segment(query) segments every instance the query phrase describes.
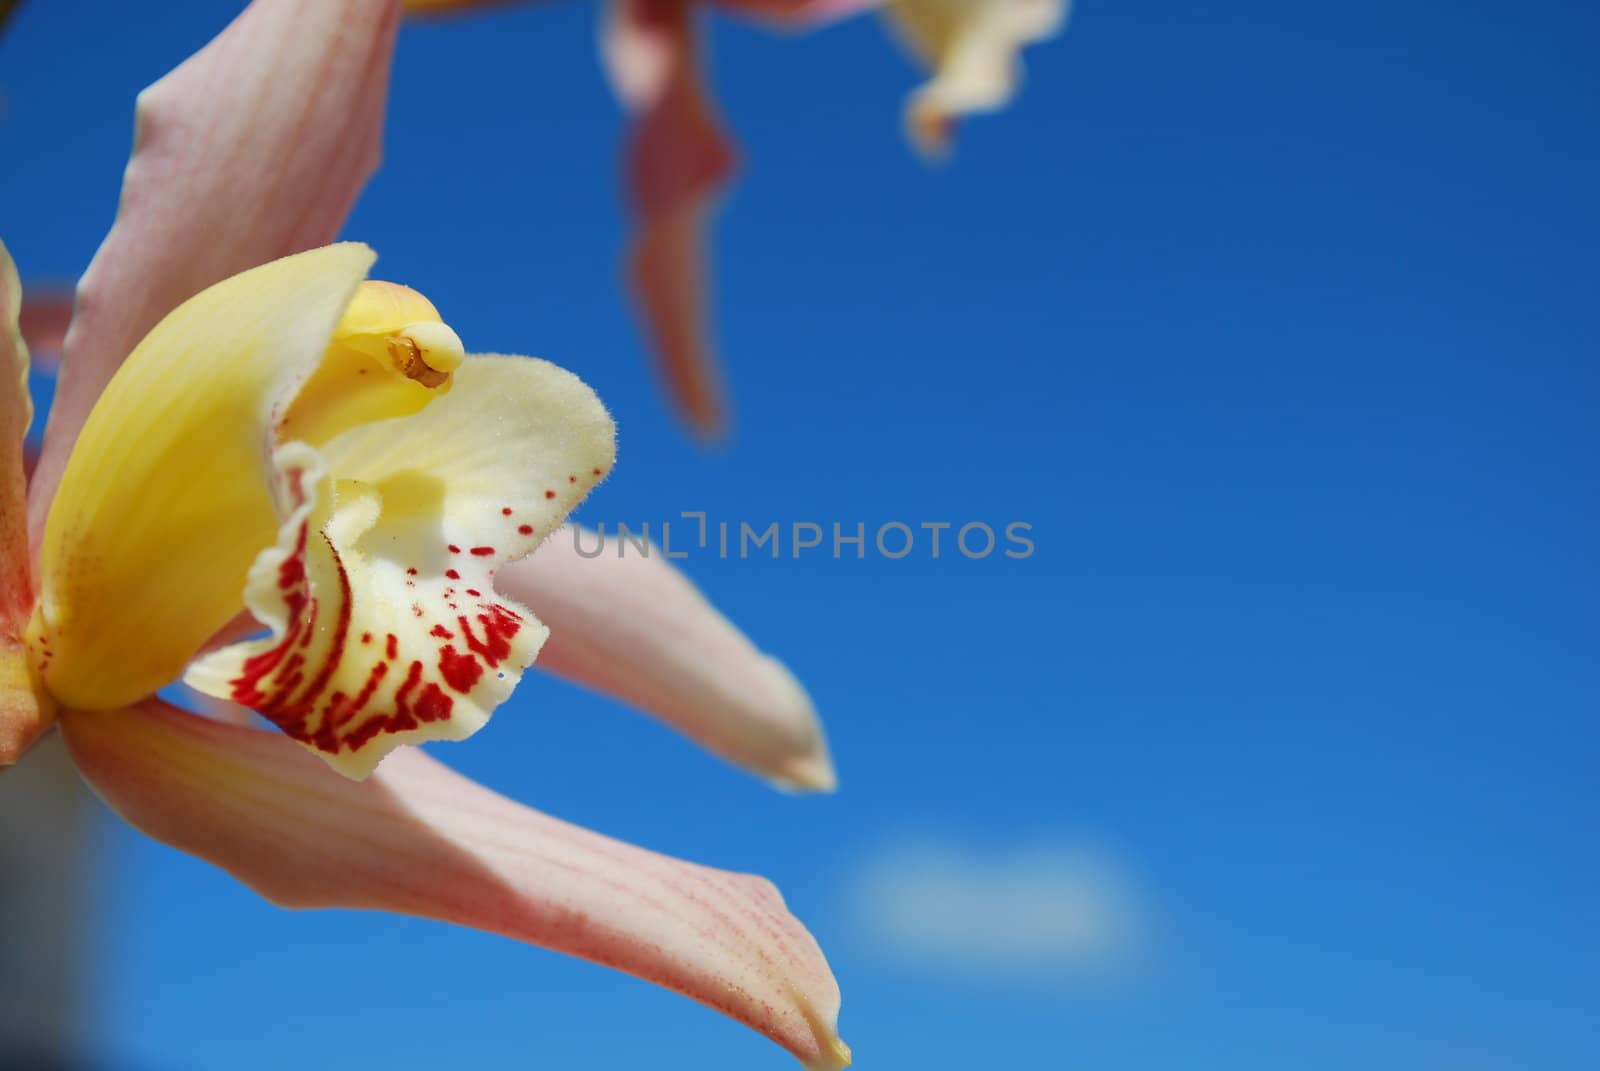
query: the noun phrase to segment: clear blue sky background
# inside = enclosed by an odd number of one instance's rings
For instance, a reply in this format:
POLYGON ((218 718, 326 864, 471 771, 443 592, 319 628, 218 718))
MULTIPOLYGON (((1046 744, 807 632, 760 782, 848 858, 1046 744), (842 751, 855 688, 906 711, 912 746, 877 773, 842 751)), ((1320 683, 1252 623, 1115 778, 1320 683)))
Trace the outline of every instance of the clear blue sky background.
MULTIPOLYGON (((403 30, 383 168, 347 229, 380 250, 379 273, 424 289, 474 348, 531 351, 575 368, 595 385, 621 421, 621 463, 584 518, 657 522, 687 508, 734 520, 1032 522, 1034 558, 686 562, 716 601, 803 676, 827 718, 844 783, 831 799, 781 797, 616 705, 534 678, 484 735, 442 753, 462 769, 539 808, 658 849, 773 877, 828 950, 845 992, 842 1026, 864 1068, 1574 1069, 1600 1067, 1600 866, 1596 846, 1599 322, 1600 14, 1589 4, 1362 0, 1334 5, 1083 2, 1067 35, 1029 53, 1026 91, 1007 113, 965 126, 950 166, 926 169, 899 140, 898 109, 916 75, 870 17, 800 39, 717 22, 714 79, 749 163, 717 222, 718 326, 738 408, 732 448, 707 456, 680 437, 654 390, 618 281, 617 111, 594 61, 594 4, 558 4, 403 30), (1137 966, 1110 980, 1060 970, 988 976, 894 957, 852 907, 861 870, 908 835, 991 851, 1087 837, 1138 877, 1150 934, 1137 966)), ((275 912, 210 868, 107 825, 92 1037, 113 1068, 317 1067, 786 1068, 786 1055, 714 1014, 619 975, 498 940, 398 918, 275 912)), ((232 4, 32 2, 0 48, 0 230, 28 277, 71 278, 85 265, 110 221, 129 142, 132 96, 222 26, 232 4)))

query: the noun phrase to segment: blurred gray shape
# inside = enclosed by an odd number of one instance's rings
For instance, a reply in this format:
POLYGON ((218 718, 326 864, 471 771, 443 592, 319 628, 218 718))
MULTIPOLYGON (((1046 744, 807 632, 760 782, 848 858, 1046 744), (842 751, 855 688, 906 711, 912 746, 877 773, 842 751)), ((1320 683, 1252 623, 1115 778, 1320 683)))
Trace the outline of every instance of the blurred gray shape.
POLYGON ((13 767, 0 769, 0 1068, 65 1068, 81 1066, 84 1000, 82 971, 88 855, 92 813, 91 797, 73 768, 58 733, 52 733, 13 767))

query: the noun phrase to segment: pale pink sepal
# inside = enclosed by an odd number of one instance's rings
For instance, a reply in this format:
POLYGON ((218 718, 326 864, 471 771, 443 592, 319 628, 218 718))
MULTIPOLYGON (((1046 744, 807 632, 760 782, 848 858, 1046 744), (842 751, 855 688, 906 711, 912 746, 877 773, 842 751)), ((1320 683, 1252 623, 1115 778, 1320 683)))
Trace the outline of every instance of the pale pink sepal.
POLYGON ((552 631, 536 666, 618 699, 657 718, 723 758, 787 788, 830 792, 837 782, 819 718, 804 689, 781 662, 761 652, 664 557, 662 548, 651 546, 647 557, 634 542, 620 544, 586 531, 559 530, 533 554, 500 570, 496 587, 528 605, 552 631))
POLYGON ((813 1068, 841 1069, 850 1058, 835 1029, 838 987, 814 939, 787 910, 773 885, 757 877, 724 872, 668 858, 552 819, 485 789, 414 749, 397 750, 365 783, 345 780, 282 735, 223 724, 152 701, 117 712, 66 714, 62 722, 71 754, 93 788, 130 823, 157 839, 212 862, 283 907, 372 909, 428 917, 498 934, 615 967, 703 1002, 769 1036, 813 1068))
POLYGON ((33 415, 28 381, 29 355, 19 324, 23 298, 17 271, 4 245, 0 243, 0 641, 6 638, 29 611, 32 599, 26 522, 26 478, 24 440, 33 415))
POLYGON ((126 173, 116 222, 79 285, 76 316, 65 340, 60 379, 29 501, 31 530, 37 535, 76 434, 99 394, 130 350, 160 318, 190 296, 228 276, 285 255, 333 241, 361 188, 379 162, 384 104, 400 0, 256 0, 213 41, 139 96, 134 152, 126 173))

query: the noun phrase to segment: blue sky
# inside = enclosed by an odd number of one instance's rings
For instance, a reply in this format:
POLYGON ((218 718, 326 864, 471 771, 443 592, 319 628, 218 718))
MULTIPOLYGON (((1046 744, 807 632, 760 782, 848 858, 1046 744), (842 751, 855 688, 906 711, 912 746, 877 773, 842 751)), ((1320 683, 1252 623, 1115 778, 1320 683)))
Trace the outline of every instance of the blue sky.
MULTIPOLYGON (((563 685, 532 678, 486 734, 441 753, 460 768, 542 809, 656 849, 771 876, 818 935, 844 987, 843 1031, 864 1068, 1578 1069, 1600 1064, 1597 604, 1600 177, 1600 11, 1562 3, 1139 4, 1084 0, 1067 35, 1029 52, 1027 87, 1009 112, 967 124, 949 165, 927 169, 899 139, 899 106, 917 76, 871 18, 797 38, 718 21, 713 76, 748 163, 716 223, 717 324, 737 407, 735 441, 707 455, 681 437, 657 396, 619 286, 618 115, 594 61, 594 5, 565 3, 403 31, 383 168, 346 231, 380 250, 379 274, 422 288, 474 348, 528 351, 574 368, 598 388, 622 428, 617 474, 582 510, 588 522, 658 522, 690 509, 733 521, 1031 523, 1033 557, 686 561, 716 602, 804 678, 827 719, 843 785, 830 799, 777 796, 632 713, 563 685), (981 903, 1033 905, 1065 934, 1027 963, 1005 956, 1017 935, 959 933, 981 903), (923 875, 901 911, 882 908, 887 872, 923 875), (1104 916, 1116 939, 1096 953, 1070 935, 1104 916)), ((487 937, 397 918, 275 912, 218 873, 107 823, 97 923, 93 1048, 114 1068, 434 1067, 786 1068, 786 1054, 713 1014, 623 976, 487 937)), ((0 48, 0 231, 28 278, 80 273, 110 222, 130 136, 132 96, 223 25, 230 4, 107 5, 29 3, 0 48)))

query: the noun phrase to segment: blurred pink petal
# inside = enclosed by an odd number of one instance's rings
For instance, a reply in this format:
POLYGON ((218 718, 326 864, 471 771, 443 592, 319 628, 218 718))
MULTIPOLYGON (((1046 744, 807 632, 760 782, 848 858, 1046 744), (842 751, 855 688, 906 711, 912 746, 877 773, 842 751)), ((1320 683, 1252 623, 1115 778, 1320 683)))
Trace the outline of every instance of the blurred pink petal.
MULTIPOLYGON (((608 539, 603 553, 589 559, 575 548, 572 529, 561 529, 532 555, 501 569, 496 587, 530 606, 551 631, 536 666, 620 700, 654 716, 725 759, 788 788, 829 791, 835 787, 835 775, 819 719, 805 691, 781 662, 761 652, 653 547, 648 558, 631 544, 619 558, 617 539, 608 539)), ((586 531, 580 535, 585 555, 598 546, 601 537, 586 531)))
POLYGON ((835 1032, 839 990, 818 948, 767 881, 674 860, 557 821, 499 796, 410 748, 395 752, 366 783, 349 782, 281 735, 228 726, 151 701, 114 713, 64 715, 63 726, 73 759, 98 793, 129 822, 159 840, 213 862, 276 903, 293 908, 335 907, 381 910, 427 917, 492 932, 612 966, 699 1000, 745 1023, 789 1049, 810 1068, 846 1067, 849 1053, 835 1032))
POLYGON ((79 286, 77 314, 65 340, 60 380, 29 502, 31 530, 38 533, 75 436, 94 401, 135 343, 171 308, 213 283, 261 263, 333 241, 361 188, 378 163, 386 88, 400 0, 256 0, 212 42, 139 96, 134 147, 115 223, 79 286))
POLYGON ((625 183, 639 223, 630 255, 629 275, 669 395, 697 435, 713 439, 725 434, 727 421, 721 375, 711 345, 707 323, 705 229, 710 203, 734 169, 734 154, 722 131, 702 82, 692 6, 680 0, 613 0, 603 30, 603 51, 612 79, 625 106, 637 116, 626 152, 625 183))
POLYGON ((29 355, 18 323, 23 300, 16 269, 5 246, 0 243, 0 639, 7 637, 30 610, 32 598, 26 523, 26 488, 24 440, 33 415, 28 383, 29 355))
MULTIPOLYGON (((639 223, 630 256, 629 275, 667 391, 694 432, 707 440, 723 437, 727 429, 726 391, 709 332, 706 234, 711 203, 734 171, 735 153, 722 129, 702 76, 699 38, 694 23, 696 4, 690 0, 611 0, 602 33, 602 52, 612 83, 625 106, 637 116, 625 157, 625 182, 639 223)), ((717 0, 711 6, 800 27, 844 16, 874 5, 873 0, 717 0)))
MULTIPOLYGON (((711 203, 735 170, 735 153, 721 127, 703 80, 699 38, 694 23, 698 8, 708 6, 798 30, 879 6, 882 0, 608 0, 601 33, 602 58, 617 95, 635 120, 625 153, 624 183, 638 223, 628 256, 628 276, 667 394, 695 433, 708 440, 725 436, 728 420, 722 376, 710 336, 706 234, 711 203)), ((501 6, 516 0, 406 0, 407 11, 425 15, 501 6)))
POLYGON ((73 308, 72 287, 58 284, 30 284, 21 310, 20 323, 22 335, 29 349, 32 366, 35 370, 53 370, 71 320, 73 308))

